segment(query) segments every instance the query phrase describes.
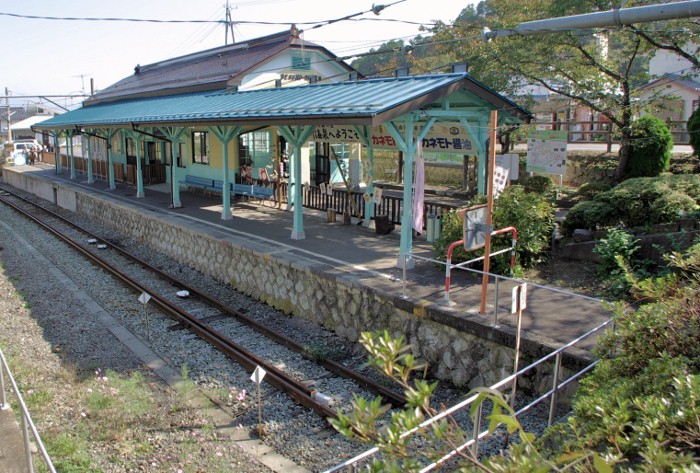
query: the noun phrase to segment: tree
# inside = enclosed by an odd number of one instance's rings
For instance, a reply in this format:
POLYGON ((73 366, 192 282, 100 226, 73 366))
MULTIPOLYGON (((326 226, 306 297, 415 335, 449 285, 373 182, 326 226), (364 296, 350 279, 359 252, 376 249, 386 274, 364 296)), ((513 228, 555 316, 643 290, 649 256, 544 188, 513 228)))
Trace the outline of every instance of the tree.
MULTIPOLYGON (((475 9, 472 5, 465 9, 453 26, 439 25, 433 30, 437 42, 465 37, 464 41, 445 42, 443 47, 451 50, 453 54, 467 57, 474 77, 506 94, 515 93, 524 84, 541 85, 550 91, 587 106, 607 118, 620 130, 621 138, 620 158, 616 174, 617 179, 622 178, 629 157, 632 119, 631 99, 637 88, 648 81, 647 65, 650 57, 659 48, 687 53, 693 50, 692 39, 697 41, 699 28, 696 20, 681 20, 647 25, 650 29, 634 27, 594 31, 575 30, 531 36, 514 36, 498 38, 488 43, 484 42, 477 33, 485 25, 493 30, 510 28, 527 21, 612 10, 619 7, 619 1, 593 0, 586 2, 570 0, 483 0, 475 9), (682 25, 693 35, 671 34, 682 25)), ((626 7, 650 3, 646 0, 628 1, 626 7)))
POLYGON ((690 135, 690 143, 693 149, 694 156, 700 156, 700 108, 697 108, 690 117, 687 124, 687 129, 690 135))
POLYGON ((632 124, 632 136, 633 140, 631 154, 632 158, 625 169, 625 177, 654 177, 667 170, 669 165, 673 146, 673 139, 670 131, 663 120, 650 115, 645 115, 632 124))
POLYGON ((431 39, 419 35, 406 43, 402 40, 393 40, 383 44, 378 49, 372 49, 361 57, 352 62, 351 66, 366 76, 391 76, 396 68, 409 67, 412 74, 420 74, 433 72, 450 63, 443 52, 438 49, 431 39))

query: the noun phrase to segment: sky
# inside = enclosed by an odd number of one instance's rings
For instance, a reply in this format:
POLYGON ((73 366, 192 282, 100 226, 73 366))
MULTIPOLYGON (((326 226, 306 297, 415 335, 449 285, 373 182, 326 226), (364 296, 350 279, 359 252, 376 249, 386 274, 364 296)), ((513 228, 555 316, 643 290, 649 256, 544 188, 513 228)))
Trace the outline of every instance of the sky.
MULTIPOLYGON (((24 105, 39 99, 17 97, 24 95, 64 95, 89 93, 91 78, 97 90, 104 88, 133 73, 133 67, 225 45, 225 28, 222 24, 202 23, 156 23, 113 21, 75 21, 21 18, 5 14, 51 17, 156 19, 161 20, 224 20, 226 0, 26 0, 0 0, 0 28, 3 46, 0 53, 3 63, 0 74, 0 93, 8 88, 12 105, 24 105)), ((392 39, 408 39, 420 33, 420 24, 428 26, 436 19, 450 24, 472 0, 229 0, 233 22, 236 42, 287 30, 292 22, 304 31, 303 39, 319 44, 340 57, 368 51, 392 39), (358 17, 361 21, 342 21, 316 28, 311 24, 371 10, 374 4, 387 6, 378 16, 370 12, 358 17), (250 24, 244 22, 265 22, 277 24, 250 24)), ((80 104, 80 100, 51 98, 62 105, 72 109, 80 104)), ((57 108, 44 101, 45 106, 57 108)))

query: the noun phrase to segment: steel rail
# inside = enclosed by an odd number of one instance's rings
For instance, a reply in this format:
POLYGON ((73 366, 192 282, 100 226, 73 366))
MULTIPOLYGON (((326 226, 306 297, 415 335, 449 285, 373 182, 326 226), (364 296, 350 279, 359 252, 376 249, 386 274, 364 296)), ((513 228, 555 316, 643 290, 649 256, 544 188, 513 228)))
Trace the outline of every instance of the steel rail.
POLYGON ((306 358, 341 376, 355 381, 358 385, 383 398, 396 407, 405 405, 408 401, 403 394, 394 391, 372 380, 366 376, 342 364, 326 358, 311 355, 303 345, 284 335, 254 320, 243 313, 228 306, 211 296, 189 285, 175 277, 161 270, 124 249, 85 229, 67 219, 36 203, 30 201, 15 193, 5 190, 16 197, 41 209, 56 218, 91 237, 100 241, 127 257, 172 283, 177 285, 186 290, 192 295, 203 300, 208 304, 225 313, 232 316, 260 333, 282 345, 300 354, 306 358))
POLYGON ((226 355, 240 363, 247 371, 253 371, 259 364, 267 373, 264 379, 271 385, 287 393, 292 398, 304 406, 313 410, 324 417, 336 417, 335 411, 323 403, 317 401, 312 397, 313 391, 303 383, 288 376, 276 367, 244 349, 239 345, 184 311, 146 286, 137 282, 125 273, 112 266, 100 257, 62 233, 57 229, 3 198, 0 196, 0 201, 11 207, 50 232, 99 266, 106 270, 130 287, 142 292, 147 292, 158 307, 166 313, 186 326, 195 334, 220 350, 226 355))

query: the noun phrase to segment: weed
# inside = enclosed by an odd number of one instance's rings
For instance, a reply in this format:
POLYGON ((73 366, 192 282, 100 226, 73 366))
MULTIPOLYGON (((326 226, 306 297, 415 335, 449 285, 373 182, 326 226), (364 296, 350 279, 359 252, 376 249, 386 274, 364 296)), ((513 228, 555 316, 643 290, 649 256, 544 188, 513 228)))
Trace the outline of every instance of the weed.
POLYGON ((344 358, 344 353, 340 350, 324 345, 305 345, 304 348, 304 352, 308 355, 314 359, 338 360, 344 358))

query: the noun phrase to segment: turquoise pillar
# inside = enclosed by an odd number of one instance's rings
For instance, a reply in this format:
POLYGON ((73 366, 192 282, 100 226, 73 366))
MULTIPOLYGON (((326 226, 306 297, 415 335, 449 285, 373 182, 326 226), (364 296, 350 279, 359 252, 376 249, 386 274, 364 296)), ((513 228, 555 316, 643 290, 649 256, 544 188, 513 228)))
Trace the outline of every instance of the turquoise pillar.
POLYGON ((374 192, 374 151, 371 139, 371 127, 367 126, 354 126, 361 140, 363 145, 367 147, 369 166, 368 179, 366 193, 370 196, 369 200, 365 202, 365 216, 363 226, 369 228, 373 226, 373 218, 375 213, 374 192))
POLYGON ((394 122, 387 122, 386 125, 389 132, 396 141, 400 149, 404 154, 404 176, 403 199, 403 213, 401 219, 401 226, 400 249, 397 261, 397 268, 404 268, 404 262, 407 269, 412 269, 415 265, 415 261, 412 255, 412 232, 413 208, 412 204, 413 188, 413 162, 417 147, 417 143, 421 141, 426 135, 436 120, 434 117, 429 119, 414 140, 414 116, 409 114, 404 123, 405 129, 405 135, 401 135, 394 122))
POLYGON ((54 140, 55 167, 55 172, 57 175, 61 173, 60 153, 59 142, 59 138, 62 132, 58 131, 52 131, 51 134, 53 136, 54 140))
POLYGON ((118 131, 113 129, 105 129, 106 145, 107 160, 109 188, 111 190, 115 190, 116 188, 113 163, 111 150, 113 137, 118 134, 118 131))
POLYGON ((311 135, 315 126, 296 126, 294 127, 279 127, 280 132, 288 142, 292 144, 294 148, 292 167, 293 181, 293 199, 294 203, 293 228, 291 238, 295 240, 305 239, 305 234, 303 224, 302 188, 301 181, 301 148, 311 135))
POLYGON ((93 184, 94 182, 91 147, 91 138, 88 134, 86 141, 87 147, 86 145, 87 151, 87 171, 88 175, 87 182, 89 184, 93 184))
POLYGON ((134 141, 136 149, 136 156, 137 168, 136 175, 137 191, 136 198, 144 198, 145 196, 143 181, 142 169, 141 160, 141 133, 136 131, 128 130, 124 130, 126 137, 130 138, 134 141))
POLYGON ((145 196, 143 181, 142 169, 141 160, 141 139, 140 134, 136 134, 139 135, 135 140, 136 151, 137 173, 137 198, 144 198, 145 196))
POLYGON ((216 126, 214 127, 209 127, 210 132, 216 136, 222 144, 223 148, 223 161, 222 180, 223 184, 222 195, 222 209, 221 220, 232 220, 231 205, 231 191, 229 165, 229 143, 240 135, 241 127, 236 127, 216 126))
POLYGON ((68 132, 67 141, 69 153, 70 165, 70 179, 72 180, 76 179, 76 175, 74 157, 73 143, 74 131, 68 132))
POLYGON ((171 208, 178 208, 183 207, 180 200, 179 183, 179 177, 175 170, 177 166, 179 147, 178 145, 185 132, 186 128, 182 127, 159 127, 160 130, 171 143, 172 155, 170 168, 171 194, 171 208))

